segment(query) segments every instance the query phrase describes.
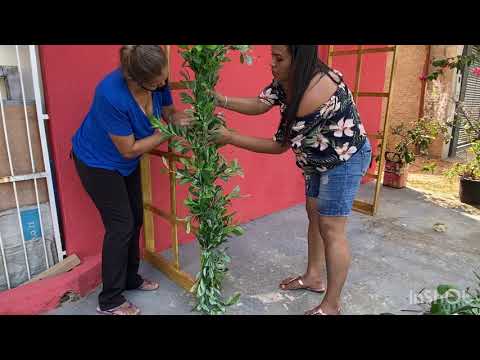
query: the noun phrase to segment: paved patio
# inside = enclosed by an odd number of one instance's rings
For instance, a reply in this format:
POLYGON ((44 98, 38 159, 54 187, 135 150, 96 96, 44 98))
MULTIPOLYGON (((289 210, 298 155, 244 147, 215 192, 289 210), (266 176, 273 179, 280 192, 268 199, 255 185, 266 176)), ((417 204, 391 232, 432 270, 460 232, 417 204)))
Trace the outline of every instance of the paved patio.
MULTIPOLYGON (((480 265, 480 218, 454 210, 440 207, 424 199, 423 194, 410 189, 398 190, 382 187, 380 210, 375 217, 355 213, 351 218, 348 230, 352 251, 352 264, 343 295, 343 310, 345 314, 378 314, 382 313, 413 314, 402 310, 420 308, 411 304, 411 297, 423 288, 434 290, 437 284, 449 283, 464 287, 474 284, 473 270, 478 270, 480 265), (438 232, 433 229, 435 223, 445 224, 446 232, 438 232)), ((244 236, 232 239, 229 244, 229 253, 232 258, 230 273, 225 282, 226 295, 239 291, 242 295, 238 304, 228 309, 227 314, 251 315, 300 314, 318 304, 323 296, 303 291, 287 292, 279 291, 278 282, 285 277, 303 273, 306 263, 307 239, 307 220, 304 206, 297 206, 256 220, 244 225, 246 232, 244 236)), ((192 314, 193 298, 148 264, 142 263, 140 272, 145 276, 161 282, 160 290, 150 293, 131 291, 125 296, 141 308, 144 315, 156 315, 192 314)), ((87 297, 66 304, 47 314, 58 315, 82 315, 95 314, 99 288, 87 297)), ((181 262, 185 270, 193 274, 199 269, 199 245, 195 242, 181 247, 181 262)), ((363 185, 360 197, 371 197, 372 185, 363 185)))

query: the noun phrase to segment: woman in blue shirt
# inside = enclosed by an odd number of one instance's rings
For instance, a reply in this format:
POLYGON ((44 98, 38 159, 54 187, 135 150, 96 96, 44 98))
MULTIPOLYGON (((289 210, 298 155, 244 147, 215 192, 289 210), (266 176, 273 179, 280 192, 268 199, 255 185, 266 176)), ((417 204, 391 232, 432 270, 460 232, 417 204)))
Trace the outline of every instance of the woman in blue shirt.
POLYGON ((85 189, 95 204, 102 218, 105 230, 102 254, 102 274, 103 288, 99 296, 98 312, 103 314, 120 315, 136 315, 140 313, 139 309, 124 298, 122 292, 135 289, 148 291, 155 290, 159 287, 158 283, 144 279, 138 274, 139 262, 139 240, 140 230, 143 223, 143 208, 139 162, 140 157, 168 139, 158 130, 153 129, 148 117, 153 115, 182 126, 188 126, 191 120, 186 114, 175 110, 168 84, 167 56, 162 47, 158 45, 126 45, 120 49, 121 67, 110 73, 98 84, 90 110, 72 140, 73 147, 72 152, 78 174, 85 189))

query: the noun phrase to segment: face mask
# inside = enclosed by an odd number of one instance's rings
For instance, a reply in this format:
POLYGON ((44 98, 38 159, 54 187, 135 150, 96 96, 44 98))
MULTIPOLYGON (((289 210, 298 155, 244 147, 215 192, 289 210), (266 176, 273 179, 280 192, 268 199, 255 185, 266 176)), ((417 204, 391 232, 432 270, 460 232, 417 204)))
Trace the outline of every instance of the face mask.
POLYGON ((168 78, 165 83, 165 85, 161 86, 158 87, 154 89, 150 89, 145 87, 139 82, 137 82, 140 87, 145 90, 151 92, 159 91, 160 92, 164 91, 168 86, 168 78))

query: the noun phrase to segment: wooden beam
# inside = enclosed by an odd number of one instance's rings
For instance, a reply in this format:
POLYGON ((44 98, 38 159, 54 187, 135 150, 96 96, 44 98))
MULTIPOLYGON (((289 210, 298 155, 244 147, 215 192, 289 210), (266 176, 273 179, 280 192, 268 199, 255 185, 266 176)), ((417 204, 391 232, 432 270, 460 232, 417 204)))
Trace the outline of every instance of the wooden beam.
POLYGON ((71 270, 82 263, 76 254, 72 254, 63 260, 41 273, 37 275, 30 280, 24 283, 23 285, 29 284, 36 281, 48 278, 65 273, 71 270))
POLYGON ((376 174, 368 173, 363 177, 374 179, 378 179, 378 175, 376 174))
POLYGON ((42 172, 38 173, 34 173, 25 175, 7 176, 0 177, 0 184, 5 183, 9 183, 23 181, 46 178, 47 176, 46 172, 42 172))
MULTIPOLYGON (((152 202, 151 170, 150 167, 150 157, 148 154, 144 154, 141 160, 141 176, 142 190, 143 202, 148 204, 152 202)), ((144 214, 144 223, 143 227, 144 231, 145 245, 146 249, 150 251, 155 251, 154 228, 153 216, 151 212, 145 211, 144 214)))
POLYGON ((332 55, 334 47, 333 45, 328 45, 327 50, 328 57, 327 58, 327 64, 331 69, 333 62, 333 55, 332 55))
POLYGON ((374 206, 373 205, 362 201, 356 200, 355 199, 353 206, 353 210, 368 215, 373 215, 374 206))
POLYGON ((171 226, 171 233, 172 249, 174 256, 176 268, 180 269, 179 257, 179 253, 178 246, 179 248, 178 233, 177 217, 176 190, 176 163, 171 157, 168 162, 169 168, 170 170, 169 175, 170 197, 170 212, 172 217, 171 226))
POLYGON ((163 257, 157 253, 146 250, 145 253, 145 260, 155 267, 163 272, 168 278, 187 291, 190 292, 195 282, 195 280, 193 276, 183 271, 176 268, 175 264, 167 260, 163 257))
POLYGON ((355 82, 354 91, 353 93, 355 102, 357 102, 359 94, 360 94, 359 90, 360 88, 361 74, 362 60, 362 56, 361 51, 363 47, 361 46, 363 45, 359 45, 358 48, 358 52, 356 66, 355 82))
POLYGON ((165 157, 169 159, 172 158, 175 160, 179 160, 181 158, 190 158, 190 156, 182 154, 172 153, 174 152, 165 151, 154 149, 149 152, 150 156, 151 155, 162 157, 165 157))
POLYGON ((389 97, 390 93, 388 92, 358 92, 358 94, 357 95, 354 91, 354 96, 361 97, 389 97))
POLYGON ((173 82, 169 83, 169 86, 171 90, 184 90, 188 89, 188 88, 185 83, 186 82, 178 81, 177 82, 173 82))
MULTIPOLYGON (((386 107, 385 115, 381 130, 383 133, 384 137, 382 141, 380 156, 380 161, 378 167, 379 177, 378 177, 375 189, 372 215, 375 215, 378 208, 379 199, 381 184, 381 172, 383 171, 385 163, 385 153, 387 146, 387 131, 390 121, 390 113, 392 97, 388 95, 388 99, 386 107)), ((392 57, 392 66, 391 66, 389 83, 388 94, 393 94, 393 86, 397 61, 397 46, 394 46, 394 49, 392 57)))
POLYGON ((387 46, 389 47, 373 48, 361 49, 360 51, 359 49, 353 50, 341 50, 333 51, 329 54, 332 56, 341 56, 350 55, 361 54, 376 53, 393 52, 394 50, 394 46, 387 46))
POLYGON ((171 52, 171 45, 165 45, 164 44, 167 57, 167 61, 168 75, 170 79, 171 77, 171 65, 170 67, 171 62, 170 58, 171 52))
MULTIPOLYGON (((144 203, 144 209, 151 212, 156 215, 157 215, 172 223, 173 219, 174 219, 172 215, 148 203, 144 203)), ((186 229, 187 225, 185 219, 182 219, 177 217, 176 219, 176 223, 182 226, 186 229)), ((198 230, 198 227, 194 225, 191 225, 191 233, 195 234, 198 230)))
POLYGON ((372 134, 368 133, 366 135, 367 137, 381 140, 383 139, 383 132, 380 132, 372 134))
POLYGON ((154 214, 159 216, 165 219, 171 223, 176 219, 170 214, 154 206, 149 203, 144 203, 144 209, 153 213, 154 214))

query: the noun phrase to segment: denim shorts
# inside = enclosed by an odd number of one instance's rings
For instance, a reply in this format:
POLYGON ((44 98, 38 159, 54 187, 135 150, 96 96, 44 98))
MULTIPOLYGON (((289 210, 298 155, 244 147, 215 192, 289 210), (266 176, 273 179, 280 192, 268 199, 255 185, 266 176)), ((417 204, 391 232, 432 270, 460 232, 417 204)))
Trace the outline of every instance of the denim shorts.
POLYGON ((372 154, 371 145, 367 139, 360 150, 353 155, 350 159, 323 173, 311 175, 305 175, 305 185, 307 197, 317 198, 317 208, 320 215, 325 216, 349 216, 363 176, 365 175, 371 163, 372 154))

